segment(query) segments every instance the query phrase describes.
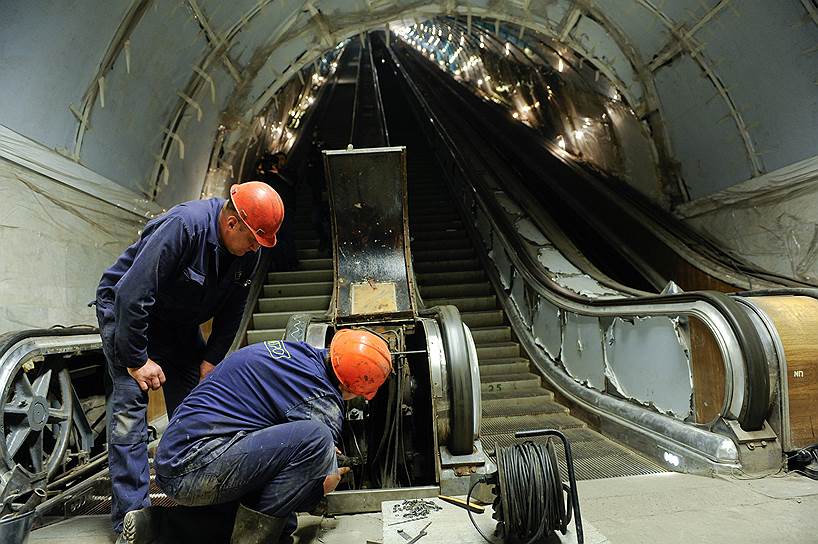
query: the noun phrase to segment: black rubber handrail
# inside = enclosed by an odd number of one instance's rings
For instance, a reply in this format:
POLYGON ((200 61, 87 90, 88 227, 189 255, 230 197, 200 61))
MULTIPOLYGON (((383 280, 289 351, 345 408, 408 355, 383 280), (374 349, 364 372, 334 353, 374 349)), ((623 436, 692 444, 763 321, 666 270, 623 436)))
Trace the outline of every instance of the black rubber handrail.
POLYGON ((98 328, 81 324, 80 326, 58 327, 47 329, 34 329, 18 331, 14 331, 0 335, 0 358, 16 344, 28 338, 44 337, 51 336, 70 336, 74 335, 99 334, 98 328))

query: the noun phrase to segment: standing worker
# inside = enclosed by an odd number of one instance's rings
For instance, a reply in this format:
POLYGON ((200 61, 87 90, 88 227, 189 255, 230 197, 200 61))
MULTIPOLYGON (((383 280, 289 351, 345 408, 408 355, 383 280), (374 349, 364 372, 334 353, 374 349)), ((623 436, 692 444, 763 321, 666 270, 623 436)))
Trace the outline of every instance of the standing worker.
POLYGON ((288 215, 283 222, 278 233, 279 243, 272 255, 272 262, 276 271, 284 271, 295 270, 298 266, 298 261, 295 234, 296 189, 298 182, 295 172, 287 168, 287 154, 280 151, 273 154, 267 153, 262 156, 257 167, 259 179, 270 185, 281 197, 285 207, 288 211, 288 215))
POLYGON ((361 396, 370 401, 393 370, 388 344, 378 335, 362 329, 344 329, 335 334, 327 351, 299 342, 270 341, 248 346, 230 355, 182 402, 161 439, 155 458, 157 484, 182 507, 144 509, 126 514, 123 535, 129 544, 178 543, 204 541, 193 533, 206 526, 207 542, 229 541, 234 544, 289 542, 297 523, 295 512, 312 510, 323 496, 335 489, 346 469, 338 469, 336 454, 344 418, 344 401, 361 396), (200 513, 197 519, 195 507, 239 502, 231 534, 227 525, 227 534, 219 535, 219 523, 213 521, 213 516, 200 513))
POLYGON ((121 533, 124 513, 150 505, 146 410, 149 389, 158 390, 162 384, 169 419, 184 398, 224 357, 235 337, 243 314, 253 273, 258 261, 258 246, 273 247, 284 215, 284 207, 279 195, 266 184, 254 181, 231 186, 229 200, 214 198, 183 203, 147 223, 139 239, 127 249, 103 275, 97 290, 97 317, 113 389, 107 404, 108 453, 112 492, 112 520, 114 532, 121 533), (212 333, 205 344, 199 326, 213 317, 212 333))

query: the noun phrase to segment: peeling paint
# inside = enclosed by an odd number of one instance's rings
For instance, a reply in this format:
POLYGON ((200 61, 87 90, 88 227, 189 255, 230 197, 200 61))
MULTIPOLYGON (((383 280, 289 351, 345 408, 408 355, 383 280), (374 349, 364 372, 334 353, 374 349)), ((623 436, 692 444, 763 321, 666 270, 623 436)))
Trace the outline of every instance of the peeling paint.
POLYGON ((508 214, 517 217, 525 215, 523 211, 520 207, 514 200, 502 191, 495 191, 495 197, 497 201, 503 208, 508 214))
POLYGON ((491 224, 482 208, 479 207, 474 210, 475 225, 486 250, 489 253, 492 248, 492 228, 491 224))
POLYGON ((566 324, 563 331, 563 338, 562 361, 569 375, 577 381, 598 390, 602 391, 605 385, 604 368, 604 355, 602 333, 599 326, 599 321, 596 317, 583 316, 571 313, 566 313, 566 324))
POLYGON ((513 276, 512 288, 510 295, 513 304, 516 306, 518 313, 526 327, 530 328, 532 324, 532 317, 530 307, 527 300, 526 293, 526 282, 516 271, 513 276))
POLYGON ((561 275, 556 278, 557 283, 564 287, 589 298, 598 298, 604 295, 621 296, 618 292, 603 286, 590 276, 584 274, 572 276, 561 275))
POLYGON ((582 274, 582 271, 577 268, 569 261, 553 246, 547 246, 539 249, 537 257, 539 262, 552 274, 582 274))
POLYGON ((653 406, 658 411, 683 420, 691 415, 692 377, 687 347, 678 333, 678 320, 662 317, 628 319, 615 318, 605 332, 605 350, 606 356, 605 375, 611 388, 626 398, 647 406, 653 406))
POLYGON ((512 266, 510 260, 507 255, 503 244, 496 238, 496 234, 492 233, 492 248, 488 255, 494 262, 504 288, 506 290, 510 289, 511 285, 512 266))
POLYGON ((561 352, 562 330, 561 310, 543 297, 538 296, 536 302, 533 319, 532 328, 534 339, 536 344, 543 348, 550 357, 555 360, 559 359, 561 352))
POLYGON ((528 218, 523 218, 515 223, 515 227, 518 233, 525 239, 539 246, 546 245, 550 242, 535 224, 528 218))

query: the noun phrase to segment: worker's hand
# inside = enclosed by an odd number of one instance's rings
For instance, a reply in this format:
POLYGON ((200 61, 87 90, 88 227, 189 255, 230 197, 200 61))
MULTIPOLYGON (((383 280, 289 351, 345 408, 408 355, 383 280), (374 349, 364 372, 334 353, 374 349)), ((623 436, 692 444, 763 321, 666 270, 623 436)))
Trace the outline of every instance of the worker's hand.
POLYGON ((155 390, 159 389, 166 380, 164 373, 160 365, 148 358, 146 363, 142 367, 136 368, 128 368, 127 370, 130 376, 138 383, 141 390, 146 391, 149 389, 155 390))
POLYGON ((350 467, 340 467, 336 473, 326 476, 323 484, 324 496, 335 490, 344 475, 350 471, 350 467))
POLYGON ((215 369, 215 365, 212 364, 207 361, 203 361, 200 365, 200 382, 211 372, 215 369))

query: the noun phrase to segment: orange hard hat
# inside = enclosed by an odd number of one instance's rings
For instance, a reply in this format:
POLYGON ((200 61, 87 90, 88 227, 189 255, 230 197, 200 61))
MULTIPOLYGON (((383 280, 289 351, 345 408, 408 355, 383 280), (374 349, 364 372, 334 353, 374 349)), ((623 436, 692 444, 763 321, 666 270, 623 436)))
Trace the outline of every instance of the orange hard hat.
POLYGON ((332 339, 330 346, 330 357, 333 369, 340 383, 353 394, 362 396, 370 401, 375 395, 378 389, 386 380, 392 371, 391 358, 388 345, 382 338, 371 332, 360 329, 344 329, 337 332, 332 339))
POLYGON ((243 183, 231 185, 230 196, 233 204, 243 222, 251 231, 260 245, 266 247, 274 247, 277 241, 276 234, 284 220, 284 207, 282 199, 274 189, 265 183, 258 181, 251 181, 243 183))

